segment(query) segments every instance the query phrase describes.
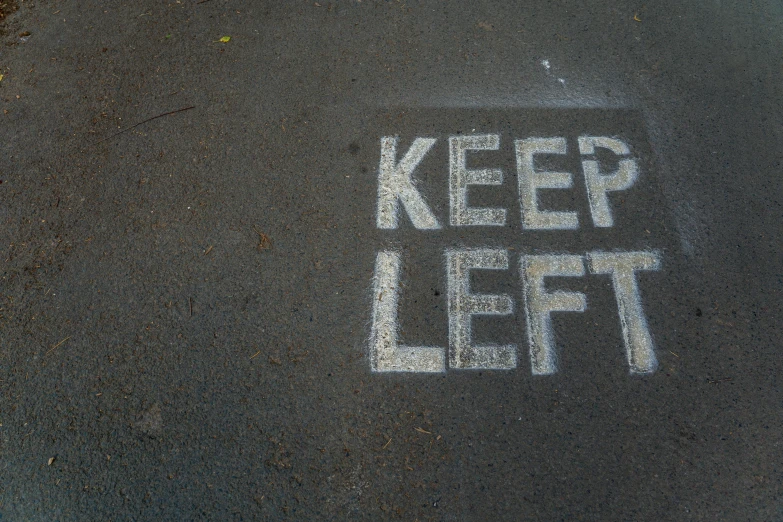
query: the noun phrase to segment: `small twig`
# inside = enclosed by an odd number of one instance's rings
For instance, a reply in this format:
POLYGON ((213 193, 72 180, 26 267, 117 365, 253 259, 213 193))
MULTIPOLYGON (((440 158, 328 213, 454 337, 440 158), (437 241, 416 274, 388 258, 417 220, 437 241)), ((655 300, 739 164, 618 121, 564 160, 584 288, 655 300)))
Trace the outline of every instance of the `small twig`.
POLYGON ((190 315, 192 318, 193 312, 192 299, 193 298, 189 297, 189 307, 190 315))
POLYGON ((261 351, 260 350, 255 353, 255 354, 250 357, 250 359, 252 359, 261 353, 261 351))
POLYGON ((382 450, 384 450, 391 444, 392 440, 390 437, 386 444, 382 447, 382 450))
POLYGON ((164 113, 147 119, 132 126, 122 130, 102 139, 97 141, 92 144, 94 145, 106 141, 131 130, 141 125, 156 119, 163 117, 190 110, 196 108, 194 106, 187 107, 164 113))
POLYGON ((197 2, 196 1, 196 5, 202 4, 208 2, 212 0, 201 0, 197 2))
POLYGON ((72 337, 70 336, 67 337, 56 344, 49 350, 47 351, 45 355, 47 355, 53 351, 64 343, 72 337))
POLYGON ((432 433, 423 429, 419 427, 416 427, 415 430, 421 433, 428 434, 432 434, 432 433))

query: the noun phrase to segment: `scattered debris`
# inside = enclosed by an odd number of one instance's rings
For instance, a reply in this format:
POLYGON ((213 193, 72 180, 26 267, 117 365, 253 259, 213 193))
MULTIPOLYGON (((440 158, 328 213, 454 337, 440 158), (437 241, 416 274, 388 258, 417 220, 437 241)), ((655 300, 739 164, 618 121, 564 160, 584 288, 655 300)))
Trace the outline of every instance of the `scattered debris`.
POLYGON ((211 245, 205 250, 204 254, 205 256, 209 254, 213 249, 213 245, 211 245))
POLYGON ((390 437, 386 444, 382 447, 382 450, 384 450, 391 444, 392 440, 390 437))
POLYGON ((636 22, 640 22, 643 21, 639 18, 638 13, 636 13, 633 18, 636 22))
POLYGON ((416 427, 415 430, 421 433, 425 434, 429 434, 431 435, 432 433, 423 429, 419 427, 416 427))
POLYGON ((0 3, 0 22, 6 17, 18 9, 17 0, 2 0, 0 3))
POLYGON ((255 358, 257 356, 262 352, 260 350, 258 351, 253 355, 249 358, 251 359, 255 358))
POLYGON ((195 106, 189 106, 187 107, 163 113, 140 122, 132 126, 122 130, 102 139, 95 142, 92 144, 97 144, 106 141, 131 130, 143 124, 161 117, 167 116, 186 111, 190 110, 195 108, 195 106))
POLYGON ((477 25, 478 27, 487 31, 494 31, 494 26, 486 22, 479 22, 477 25))
POLYGON ((67 341, 72 337, 70 336, 68 336, 56 344, 49 350, 47 351, 45 355, 47 355, 52 352, 57 348, 67 341))
POLYGON ((228 43, 231 39, 231 37, 229 36, 222 36, 218 41, 218 42, 223 43, 228 43))
POLYGON ((48 466, 50 466, 55 462, 56 458, 56 456, 55 456, 48 458, 48 466))

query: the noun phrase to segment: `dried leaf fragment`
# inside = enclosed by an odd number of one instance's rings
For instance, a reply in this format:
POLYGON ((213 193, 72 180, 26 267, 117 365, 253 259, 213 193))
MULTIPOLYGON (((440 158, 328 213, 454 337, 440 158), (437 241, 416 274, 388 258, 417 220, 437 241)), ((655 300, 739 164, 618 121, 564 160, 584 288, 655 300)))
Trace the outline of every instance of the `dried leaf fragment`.
POLYGON ((254 230, 259 237, 259 242, 257 246, 257 250, 264 250, 269 248, 272 246, 271 239, 267 235, 260 231, 257 227, 253 227, 254 230))

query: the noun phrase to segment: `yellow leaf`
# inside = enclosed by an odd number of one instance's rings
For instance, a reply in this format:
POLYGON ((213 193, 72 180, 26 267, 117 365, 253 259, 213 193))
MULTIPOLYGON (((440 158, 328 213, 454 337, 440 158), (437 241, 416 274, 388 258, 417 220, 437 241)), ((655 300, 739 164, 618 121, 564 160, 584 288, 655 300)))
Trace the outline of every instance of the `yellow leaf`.
POLYGON ((230 42, 231 38, 230 36, 224 36, 220 38, 219 42, 224 43, 230 42))
POLYGON ((4 77, 4 75, 2 74, 0 74, 0 81, 2 81, 4 77))

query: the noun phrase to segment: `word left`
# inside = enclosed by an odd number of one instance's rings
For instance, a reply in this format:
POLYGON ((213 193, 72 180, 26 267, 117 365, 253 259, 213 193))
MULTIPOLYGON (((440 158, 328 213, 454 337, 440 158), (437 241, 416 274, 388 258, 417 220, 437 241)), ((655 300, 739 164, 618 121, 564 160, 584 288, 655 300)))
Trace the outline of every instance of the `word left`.
MULTIPOLYGON (((454 369, 513 369, 517 367, 517 345, 475 345, 472 340, 471 318, 477 315, 511 315, 515 304, 510 296, 502 294, 482 294, 470 292, 470 270, 509 270, 509 251, 504 249, 446 249, 447 294, 449 337, 448 354, 443 346, 405 346, 398 343, 398 327, 399 277, 402 261, 400 252, 389 250, 378 252, 375 263, 372 323, 370 341, 371 368, 375 372, 445 372, 447 367, 454 369)), ((586 263, 591 274, 610 276, 613 286, 628 365, 632 374, 648 374, 655 371, 657 364, 653 343, 642 307, 637 278, 639 272, 659 270, 661 261, 657 252, 606 252, 596 251, 583 256, 556 254, 522 256, 519 263, 531 368, 533 375, 549 375, 557 372, 557 355, 551 318, 552 312, 585 312, 588 298, 583 293, 570 291, 547 291, 544 280, 549 277, 584 277, 586 263)))

